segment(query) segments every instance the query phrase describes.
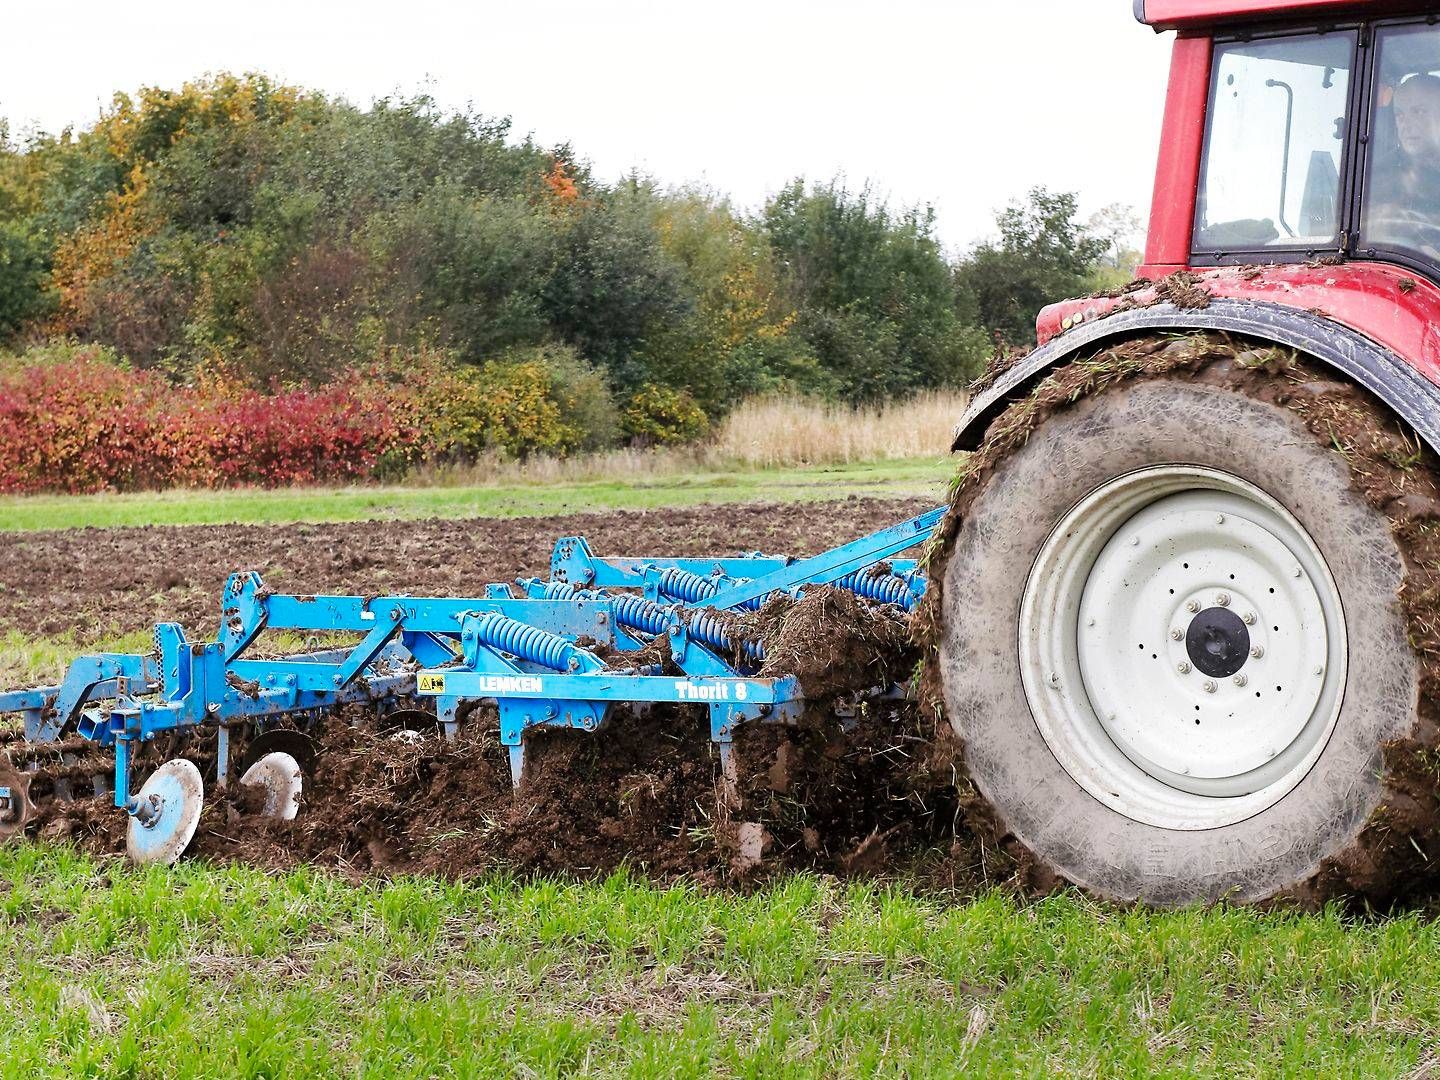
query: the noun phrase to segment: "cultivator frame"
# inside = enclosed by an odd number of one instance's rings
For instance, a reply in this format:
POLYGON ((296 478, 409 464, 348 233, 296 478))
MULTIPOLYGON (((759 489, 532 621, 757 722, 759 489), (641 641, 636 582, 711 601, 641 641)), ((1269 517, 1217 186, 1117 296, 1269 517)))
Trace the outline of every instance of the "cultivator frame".
MULTIPOLYGON (((732 642, 726 613, 757 609, 770 596, 830 584, 909 610, 925 592, 925 576, 914 561, 893 561, 894 556, 927 541, 944 512, 940 507, 808 559, 754 554, 722 559, 599 558, 582 536, 562 538, 554 547, 550 578, 488 585, 477 598, 273 594, 254 571, 230 575, 223 591, 221 629, 215 642, 192 643, 177 623, 157 625, 152 655, 101 653, 75 659, 61 685, 0 694, 0 714, 21 714, 27 743, 51 745, 72 734, 114 753, 114 803, 143 825, 156 814, 156 804, 133 793, 130 774, 137 746, 164 733, 213 728, 217 736, 216 783, 224 787, 231 778, 231 727, 327 712, 341 705, 361 703, 384 707, 433 698, 438 723, 449 737, 472 702, 492 701, 498 706, 501 742, 509 749, 512 783, 521 783, 526 732, 536 727, 596 731, 607 724, 616 705, 695 704, 706 706, 725 777, 733 779, 731 744, 738 725, 750 721, 791 723, 805 708, 804 692, 793 675, 761 676, 765 642, 732 642), (361 635, 355 645, 273 657, 252 655, 264 632, 361 635), (617 668, 598 653, 638 651, 663 635, 680 677, 663 674, 659 663, 617 668)), ((0 785, 0 818, 28 815, 24 792, 0 785)))

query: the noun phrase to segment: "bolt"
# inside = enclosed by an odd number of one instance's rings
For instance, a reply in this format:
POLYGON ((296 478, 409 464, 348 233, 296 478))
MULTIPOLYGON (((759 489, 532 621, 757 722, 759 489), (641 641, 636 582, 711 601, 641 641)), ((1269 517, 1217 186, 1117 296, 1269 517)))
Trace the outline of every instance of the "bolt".
POLYGON ((1223 525, 1226 520, 1225 516, 1222 514, 1216 515, 1216 525, 1223 525))
POLYGON ((1087 620, 1087 627, 1091 627, 1093 628, 1096 624, 1096 620, 1092 617, 1087 620))
POLYGON ((1242 617, 1242 621, 1247 625, 1254 625, 1257 620, 1257 615, 1252 611, 1247 611, 1242 617))
POLYGON ((1204 692, 1212 694, 1215 693, 1217 689, 1216 683, 1207 679, 1203 685, 1204 692))
POLYGON ((1130 547, 1139 546, 1140 542, 1140 539, 1137 535, 1130 540, 1130 547))
POLYGON ((1248 683, 1248 677, 1242 673, 1234 676, 1233 681, 1236 686, 1241 687, 1245 687, 1248 683))
POLYGON ((1222 592, 1216 598, 1217 605, 1221 607, 1228 607, 1231 601, 1231 597, 1228 593, 1222 592))
POLYGON ((1185 606, 1187 611, 1191 613, 1197 613, 1200 609, 1200 604, 1194 600, 1189 600, 1185 606))
POLYGON ((1184 632, 1180 629, 1176 628, 1171 630, 1170 635, 1171 639, 1177 641, 1183 640, 1184 636, 1184 632))
POLYGON ((1187 675, 1191 672, 1192 668, 1189 662, 1183 661, 1177 665, 1177 671, 1183 675, 1187 675))
POLYGON ((1059 689, 1060 684, 1060 678, 1058 674, 1052 672, 1048 678, 1048 682, 1051 688, 1059 689))
POLYGON ((1255 645, 1251 650, 1250 656, 1255 659, 1261 659, 1264 655, 1264 648, 1259 645, 1255 645))
POLYGON ((1314 670, 1314 675, 1318 676, 1322 676, 1324 673, 1324 667, 1317 665, 1314 670))
POLYGON ((1302 575, 1302 571, 1301 568, 1297 566, 1293 569, 1292 573, 1292 577, 1299 579, 1302 575))

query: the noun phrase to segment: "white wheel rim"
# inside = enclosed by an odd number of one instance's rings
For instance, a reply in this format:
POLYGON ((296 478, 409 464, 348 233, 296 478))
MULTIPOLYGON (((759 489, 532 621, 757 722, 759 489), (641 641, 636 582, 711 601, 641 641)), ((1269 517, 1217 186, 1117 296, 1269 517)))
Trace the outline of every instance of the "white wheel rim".
POLYGON ((1279 502, 1238 476, 1196 466, 1171 465, 1145 469, 1111 480, 1085 497, 1061 519, 1037 557, 1026 585, 1021 609, 1019 655, 1023 684, 1037 727, 1062 767, 1093 797, 1132 819, 1167 829, 1206 830, 1244 820, 1277 803, 1303 779, 1323 750, 1338 719, 1346 676, 1347 653, 1343 609, 1333 577, 1309 534, 1279 502))

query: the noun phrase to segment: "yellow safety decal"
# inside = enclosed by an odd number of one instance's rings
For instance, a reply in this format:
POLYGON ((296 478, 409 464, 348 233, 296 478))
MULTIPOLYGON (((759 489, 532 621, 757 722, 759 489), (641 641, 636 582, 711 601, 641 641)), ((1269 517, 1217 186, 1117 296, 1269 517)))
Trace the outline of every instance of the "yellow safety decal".
POLYGON ((445 674, 421 674, 418 679, 418 692, 422 694, 434 694, 443 695, 445 691, 445 674))

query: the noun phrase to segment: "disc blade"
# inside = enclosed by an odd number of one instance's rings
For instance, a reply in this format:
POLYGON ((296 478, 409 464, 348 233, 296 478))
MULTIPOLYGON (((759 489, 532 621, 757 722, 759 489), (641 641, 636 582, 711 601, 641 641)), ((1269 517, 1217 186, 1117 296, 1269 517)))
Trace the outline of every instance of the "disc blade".
POLYGON ((255 736, 248 741, 240 762, 241 772, 245 773, 269 753, 281 752, 290 756, 304 769, 309 769, 317 755, 316 743, 304 732, 288 728, 267 730, 255 736))
POLYGON ((170 865, 177 861, 193 838, 203 806, 203 782, 198 768, 186 759, 174 759, 157 768, 137 794, 137 798, 153 807, 154 813, 147 824, 138 816, 131 817, 127 834, 127 855, 136 864, 156 863, 170 865))
POLYGON ((26 826, 34 815, 35 809, 29 793, 32 778, 30 774, 20 772, 6 762, 0 765, 0 787, 9 788, 9 799, 0 804, 0 843, 6 842, 23 835, 26 826))
POLYGON ((272 752, 264 756, 246 771, 240 780, 241 786, 255 786, 265 789, 265 799, 262 812, 265 816, 281 820, 293 820, 297 814, 302 793, 303 783, 300 766, 292 756, 283 752, 272 752))

